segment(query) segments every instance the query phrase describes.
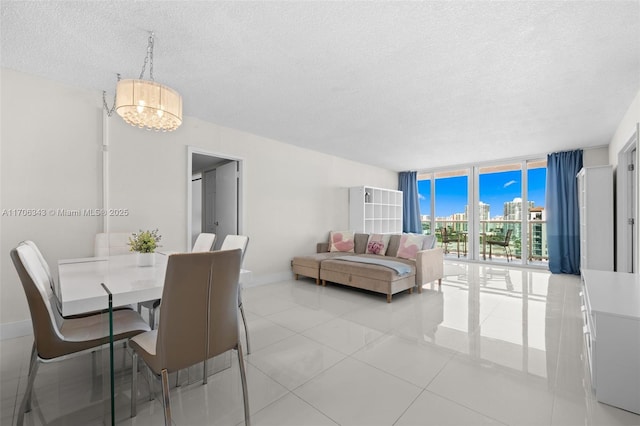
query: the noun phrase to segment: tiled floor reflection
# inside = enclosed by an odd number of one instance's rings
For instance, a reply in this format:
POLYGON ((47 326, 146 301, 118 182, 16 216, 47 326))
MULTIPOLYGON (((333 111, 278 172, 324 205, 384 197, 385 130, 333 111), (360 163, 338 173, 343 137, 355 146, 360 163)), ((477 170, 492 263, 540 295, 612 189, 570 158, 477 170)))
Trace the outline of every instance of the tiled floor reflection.
MULTIPOLYGON (((640 416, 596 402, 592 394, 584 360, 581 317, 578 298, 579 278, 499 265, 459 263, 447 259, 442 287, 426 286, 422 294, 398 294, 389 305, 384 296, 333 285, 322 288, 309 279, 294 280, 245 289, 244 297, 253 351, 246 357, 252 421, 255 425, 640 425, 640 416)), ((42 366, 35 384, 34 410, 24 418, 27 425, 53 424, 68 425, 102 424, 105 406, 97 396, 104 385, 95 371, 91 355, 42 366)), ((243 425, 242 395, 235 353, 220 372, 213 375, 205 386, 200 383, 201 371, 182 375, 183 384, 171 391, 175 425, 243 425)), ((24 390, 31 337, 1 341, 0 346, 0 424, 12 424, 24 390)), ((159 399, 149 400, 145 374, 140 375, 137 418, 129 418, 129 361, 120 348, 118 363, 127 367, 118 377, 117 425, 156 425, 164 422, 159 399)))

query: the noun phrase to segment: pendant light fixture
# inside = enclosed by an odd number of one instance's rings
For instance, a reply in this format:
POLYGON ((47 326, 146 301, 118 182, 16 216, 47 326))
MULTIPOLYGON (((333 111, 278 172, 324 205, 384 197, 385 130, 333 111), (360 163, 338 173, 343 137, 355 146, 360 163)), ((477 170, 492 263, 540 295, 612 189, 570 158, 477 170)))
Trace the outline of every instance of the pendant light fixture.
POLYGON ((153 72, 153 61, 154 33, 151 32, 148 41, 147 52, 139 79, 129 79, 119 80, 117 84, 115 110, 127 123, 137 127, 166 132, 176 130, 182 123, 182 99, 179 93, 169 87, 154 81, 153 72), (150 80, 143 79, 147 64, 149 64, 149 74, 150 80))

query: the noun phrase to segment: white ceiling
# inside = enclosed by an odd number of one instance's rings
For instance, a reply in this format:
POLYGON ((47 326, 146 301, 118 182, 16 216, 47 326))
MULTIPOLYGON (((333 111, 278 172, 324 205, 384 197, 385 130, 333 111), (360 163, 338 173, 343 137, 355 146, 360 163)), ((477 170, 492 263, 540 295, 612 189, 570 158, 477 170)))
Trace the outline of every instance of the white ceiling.
POLYGON ((608 144, 621 118, 640 89, 640 1, 421 1, 402 2, 322 1, 217 2, 209 1, 1 1, 1 66, 113 95, 117 72, 124 78, 139 77, 146 51, 148 30, 155 31, 154 78, 183 94, 184 114, 292 144, 394 170, 417 170, 608 144))

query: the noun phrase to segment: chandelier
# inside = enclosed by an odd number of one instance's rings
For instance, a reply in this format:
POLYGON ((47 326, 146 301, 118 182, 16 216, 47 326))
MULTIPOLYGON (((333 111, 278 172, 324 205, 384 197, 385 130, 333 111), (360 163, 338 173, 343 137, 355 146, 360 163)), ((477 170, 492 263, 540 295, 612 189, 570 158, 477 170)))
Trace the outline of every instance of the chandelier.
POLYGON ((148 41, 147 52, 139 79, 126 79, 117 81, 115 110, 126 122, 134 126, 151 130, 166 132, 176 130, 182 123, 182 99, 179 93, 169 87, 154 81, 153 74, 153 57, 154 35, 151 31, 148 41), (150 80, 143 79, 147 64, 149 64, 149 72, 150 80))

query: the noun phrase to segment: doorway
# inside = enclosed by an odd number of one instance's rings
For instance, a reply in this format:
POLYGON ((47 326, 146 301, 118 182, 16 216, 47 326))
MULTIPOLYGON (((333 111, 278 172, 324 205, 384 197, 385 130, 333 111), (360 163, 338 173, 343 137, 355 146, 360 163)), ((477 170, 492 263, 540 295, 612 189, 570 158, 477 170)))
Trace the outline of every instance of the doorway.
POLYGON ((213 249, 219 249, 225 236, 231 234, 240 234, 242 229, 242 200, 241 196, 242 182, 242 160, 219 154, 203 151, 189 146, 188 151, 187 179, 188 185, 188 202, 187 248, 192 247, 198 235, 203 232, 216 234, 216 242, 213 249))

